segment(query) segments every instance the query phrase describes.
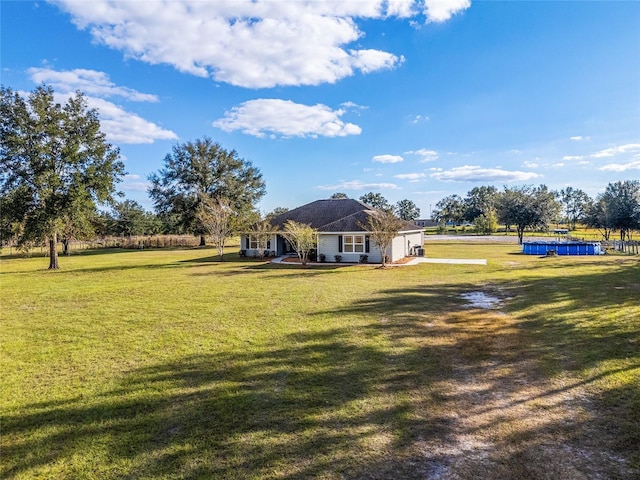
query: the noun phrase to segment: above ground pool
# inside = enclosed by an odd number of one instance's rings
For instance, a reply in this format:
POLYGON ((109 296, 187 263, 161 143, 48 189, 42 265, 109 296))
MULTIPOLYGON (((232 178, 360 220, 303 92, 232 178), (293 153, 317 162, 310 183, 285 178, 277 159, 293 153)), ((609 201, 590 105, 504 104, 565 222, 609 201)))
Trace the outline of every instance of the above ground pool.
POLYGON ((531 255, 548 255, 552 254, 561 255, 598 255, 602 254, 601 245, 599 242, 569 242, 547 241, 536 241, 532 242, 523 242, 523 253, 531 255))

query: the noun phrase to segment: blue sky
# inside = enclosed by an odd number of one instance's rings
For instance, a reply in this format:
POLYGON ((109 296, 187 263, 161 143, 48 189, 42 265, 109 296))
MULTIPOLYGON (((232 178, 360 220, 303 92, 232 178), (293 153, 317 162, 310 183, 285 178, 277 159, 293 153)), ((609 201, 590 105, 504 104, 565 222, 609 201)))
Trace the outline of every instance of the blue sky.
POLYGON ((570 185, 594 196, 613 181, 640 178, 640 1, 470 1, 466 0, 310 1, 94 1, 1 1, 1 84, 15 90, 30 91, 43 82, 53 86, 61 97, 80 88, 100 114, 103 128, 110 142, 120 147, 128 174, 120 186, 126 196, 152 209, 146 193, 147 175, 160 169, 173 144, 209 136, 262 170, 268 191, 259 207, 265 213, 278 206, 293 207, 342 191, 354 199, 370 191, 379 192, 393 203, 405 198, 415 201, 426 218, 437 201, 450 194, 464 195, 475 186, 541 184, 558 190, 570 185))

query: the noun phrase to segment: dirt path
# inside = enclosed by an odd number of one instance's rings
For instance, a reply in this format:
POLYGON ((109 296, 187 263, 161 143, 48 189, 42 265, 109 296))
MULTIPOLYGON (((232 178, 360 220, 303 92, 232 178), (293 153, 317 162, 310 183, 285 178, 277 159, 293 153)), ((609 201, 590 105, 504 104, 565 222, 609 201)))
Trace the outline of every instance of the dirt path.
POLYGON ((606 427, 598 421, 597 412, 584 383, 575 378, 563 377, 550 382, 540 369, 538 354, 514 320, 497 309, 478 308, 464 314, 453 313, 443 320, 442 330, 454 335, 459 349, 448 359, 452 372, 436 386, 444 400, 439 412, 443 435, 419 443, 418 454, 424 458, 424 479, 626 479, 637 478, 637 472, 631 471, 624 460, 602 447, 614 443, 607 436, 606 427))

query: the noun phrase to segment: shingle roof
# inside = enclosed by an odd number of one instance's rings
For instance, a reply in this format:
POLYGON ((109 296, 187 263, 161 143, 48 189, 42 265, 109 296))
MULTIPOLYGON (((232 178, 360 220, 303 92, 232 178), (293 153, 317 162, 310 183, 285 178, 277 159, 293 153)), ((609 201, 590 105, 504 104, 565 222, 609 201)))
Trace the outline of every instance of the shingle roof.
MULTIPOLYGON (((279 229, 283 229, 284 224, 289 220, 310 225, 313 228, 321 232, 354 232, 367 231, 362 225, 367 225, 369 215, 377 209, 354 199, 326 199, 312 202, 279 215, 270 220, 272 225, 279 229)), ((414 231, 422 229, 411 222, 405 222, 405 226, 399 231, 414 231)))

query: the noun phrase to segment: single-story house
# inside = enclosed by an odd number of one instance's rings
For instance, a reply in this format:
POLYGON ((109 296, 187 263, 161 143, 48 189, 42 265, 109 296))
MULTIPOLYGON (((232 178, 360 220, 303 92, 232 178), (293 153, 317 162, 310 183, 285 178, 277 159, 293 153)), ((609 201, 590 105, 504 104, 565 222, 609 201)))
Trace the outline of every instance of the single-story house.
MULTIPOLYGON (((327 262, 334 262, 336 254, 340 256, 342 262, 361 262, 361 256, 366 255, 368 263, 381 263, 381 255, 378 247, 374 245, 366 228, 369 216, 374 213, 376 209, 357 200, 345 198, 318 200, 283 213, 270 219, 275 232, 267 245, 267 250, 270 254, 278 256, 294 252, 286 239, 276 232, 284 230, 284 224, 289 220, 309 225, 317 231, 317 254, 319 259, 323 254, 327 262)), ((407 256, 418 254, 423 249, 423 229, 410 222, 405 222, 386 253, 391 262, 407 256)), ((248 256, 258 255, 258 243, 249 233, 241 236, 241 249, 245 250, 248 256)))

